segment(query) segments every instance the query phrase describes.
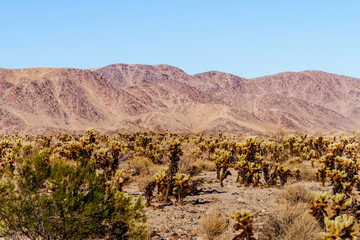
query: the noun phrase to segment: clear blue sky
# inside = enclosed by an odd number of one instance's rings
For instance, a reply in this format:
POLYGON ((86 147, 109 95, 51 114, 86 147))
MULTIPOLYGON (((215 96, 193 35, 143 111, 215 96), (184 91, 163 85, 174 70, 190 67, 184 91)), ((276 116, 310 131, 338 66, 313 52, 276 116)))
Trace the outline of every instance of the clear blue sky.
POLYGON ((0 4, 0 68, 58 67, 93 68, 116 63, 167 64, 179 67, 189 74, 193 74, 210 70, 218 70, 249 78, 287 71, 318 70, 352 76, 360 78, 360 0, 240 0, 236 1, 166 0, 162 1, 82 0, 2 0, 0 4))

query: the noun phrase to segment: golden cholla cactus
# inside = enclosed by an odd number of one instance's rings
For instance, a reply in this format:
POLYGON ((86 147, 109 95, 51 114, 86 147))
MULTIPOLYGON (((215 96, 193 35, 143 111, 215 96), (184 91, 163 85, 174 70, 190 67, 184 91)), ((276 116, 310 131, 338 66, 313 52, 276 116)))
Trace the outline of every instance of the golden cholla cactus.
POLYGON ((171 138, 167 143, 167 154, 169 158, 170 162, 167 178, 168 183, 167 186, 166 192, 163 200, 169 202, 169 196, 172 194, 173 190, 174 181, 173 179, 175 175, 178 171, 178 163, 180 159, 180 156, 184 154, 182 149, 181 142, 178 138, 171 138))
POLYGON ((327 177, 327 173, 328 169, 327 169, 325 164, 321 164, 320 168, 319 168, 315 174, 316 174, 318 181, 320 181, 323 187, 324 186, 325 186, 326 179, 327 177))
POLYGON ((280 183, 281 187, 283 187, 287 181, 288 176, 291 176, 291 170, 286 167, 280 165, 278 169, 278 174, 280 178, 280 183))
POLYGON ((331 170, 335 168, 335 164, 336 160, 335 159, 336 155, 333 153, 328 153, 325 155, 323 155, 319 160, 321 164, 322 162, 325 166, 327 168, 331 170))
POLYGON ((229 175, 231 175, 228 169, 231 165, 231 160, 232 156, 231 152, 223 149, 216 149, 215 154, 215 162, 217 174, 217 179, 221 180, 220 181, 220 184, 223 188, 223 180, 229 175))
POLYGON ((167 177, 168 175, 169 167, 165 166, 167 167, 164 167, 157 173, 153 176, 153 179, 158 190, 158 193, 162 195, 162 196, 166 196, 165 195, 167 188, 168 181, 167 177))
POLYGON ((114 162, 115 162, 113 157, 111 153, 110 154, 110 149, 106 148, 102 148, 95 151, 94 157, 96 162, 96 165, 103 169, 109 170, 110 169, 115 170, 114 162))
POLYGON ((338 216, 349 208, 352 202, 352 199, 347 197, 345 194, 337 194, 330 197, 330 198, 332 202, 331 208, 334 212, 334 216, 338 216))
POLYGON ((356 234, 355 227, 354 229, 355 223, 355 222, 352 216, 348 217, 345 213, 344 215, 336 217, 335 220, 330 220, 327 218, 325 218, 326 231, 327 232, 323 234, 324 239, 333 240, 349 239, 353 239, 353 240, 357 239, 356 234))
POLYGON ((11 148, 7 148, 2 151, 2 155, 0 159, 0 170, 7 167, 12 171, 15 169, 15 163, 16 157, 14 152, 11 148))
POLYGON ((262 161, 261 166, 262 174, 264 177, 265 182, 267 186, 269 186, 270 174, 270 162, 268 161, 262 161))
POLYGON ((250 162, 245 160, 240 156, 240 161, 235 165, 235 169, 238 170, 238 174, 237 181, 238 183, 238 181, 246 186, 253 184, 253 186, 257 186, 259 182, 261 175, 261 166, 258 164, 254 162, 250 162))
POLYGON ((345 171, 335 170, 328 170, 327 172, 327 176, 329 177, 331 182, 333 185, 333 194, 340 193, 344 193, 349 194, 352 192, 352 188, 351 185, 347 184, 347 174, 345 171))
POLYGON ((314 192, 315 199, 312 201, 311 202, 312 205, 310 209, 311 209, 311 212, 310 212, 317 220, 321 226, 324 226, 324 219, 327 214, 326 208, 328 207, 330 197, 328 193, 326 192, 314 192))
POLYGON ((253 232, 253 225, 252 227, 253 219, 253 214, 250 210, 246 210, 242 209, 240 211, 236 211, 234 216, 231 216, 232 219, 235 220, 235 224, 233 226, 234 230, 242 230, 242 232, 237 235, 232 239, 234 240, 252 240, 256 238, 253 238, 254 233, 253 232))
POLYGON ((125 168, 118 170, 115 173, 114 177, 112 178, 114 186, 115 187, 119 190, 122 191, 124 184, 129 180, 131 172, 129 169, 125 168))
POLYGON ((350 143, 345 146, 345 152, 347 156, 347 157, 352 158, 356 156, 359 150, 359 144, 357 143, 350 143))
POLYGON ((340 142, 335 142, 337 143, 333 143, 328 146, 327 151, 334 154, 335 155, 341 155, 344 149, 344 145, 340 142))
POLYGON ((87 127, 85 131, 86 134, 89 135, 95 135, 95 132, 93 128, 91 127, 87 127))
POLYGON ((190 179, 190 175, 186 174, 178 173, 177 172, 174 178, 174 192, 180 205, 183 205, 183 200, 190 192, 189 193, 190 179))
POLYGON ((295 168, 292 170, 294 173, 295 177, 297 181, 300 181, 301 179, 301 175, 300 177, 301 170, 299 168, 295 168))

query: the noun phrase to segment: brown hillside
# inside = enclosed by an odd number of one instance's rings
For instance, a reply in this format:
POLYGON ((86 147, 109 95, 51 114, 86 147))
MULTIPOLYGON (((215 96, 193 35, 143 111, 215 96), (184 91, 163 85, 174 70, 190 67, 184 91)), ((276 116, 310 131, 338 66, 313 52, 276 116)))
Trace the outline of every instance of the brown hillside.
POLYGON ((101 68, 88 70, 66 69, 0 69, 0 132, 28 131, 81 130, 89 126, 102 130, 117 131, 144 131, 199 132, 203 131, 246 132, 258 132, 273 131, 279 129, 310 131, 334 131, 357 130, 359 126, 360 112, 360 79, 316 71, 289 72, 252 79, 247 79, 226 73, 212 71, 191 76, 178 68, 166 65, 138 65, 114 64, 101 68))

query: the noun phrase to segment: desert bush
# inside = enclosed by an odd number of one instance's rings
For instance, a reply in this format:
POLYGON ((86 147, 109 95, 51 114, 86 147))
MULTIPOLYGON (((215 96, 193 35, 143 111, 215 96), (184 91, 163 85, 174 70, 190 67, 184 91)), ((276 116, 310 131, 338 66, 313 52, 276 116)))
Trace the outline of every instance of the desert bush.
POLYGON ((303 162, 303 163, 298 164, 294 165, 294 167, 299 169, 300 171, 300 176, 301 180, 306 181, 315 181, 317 180, 315 172, 317 170, 315 170, 309 165, 303 162))
POLYGON ((321 238, 320 232, 322 231, 321 227, 318 224, 314 218, 310 215, 306 213, 297 218, 289 227, 279 239, 280 240, 306 240, 304 239, 311 240, 320 240, 321 238))
POLYGON ((270 216, 270 219, 266 223, 262 235, 267 239, 272 239, 276 240, 281 239, 296 239, 300 240, 307 239, 319 239, 318 235, 320 234, 321 230, 320 226, 317 222, 309 213, 309 204, 300 202, 295 205, 286 204, 280 205, 274 210, 275 214, 270 216))
POLYGON ((178 163, 178 172, 180 173, 189 174, 192 176, 197 175, 200 171, 200 170, 197 165, 194 164, 194 160, 193 159, 188 157, 189 158, 184 157, 180 159, 178 163))
POLYGON ((215 164, 214 163, 214 162, 208 160, 202 159, 197 159, 196 161, 195 159, 194 165, 198 167, 197 168, 201 171, 203 170, 210 171, 214 171, 216 168, 215 164))
POLYGON ((133 174, 136 175, 150 175, 151 173, 150 171, 155 164, 149 159, 145 157, 136 156, 134 157, 128 161, 129 164, 131 169, 133 170, 133 174))
POLYGON ((200 225, 207 238, 210 240, 215 239, 215 238, 220 236, 225 232, 228 227, 228 221, 227 219, 220 210, 216 209, 212 210, 211 210, 201 217, 200 221, 200 225))
POLYGON ((307 203, 308 203, 313 200, 314 197, 311 191, 306 188, 304 184, 300 183, 294 183, 296 184, 289 185, 285 187, 285 191, 283 194, 284 199, 291 204, 294 205, 300 202, 307 203))
POLYGON ((134 203, 133 198, 120 191, 112 179, 106 178, 106 174, 98 172, 95 167, 95 161, 86 161, 82 163, 70 164, 60 161, 51 164, 39 155, 34 158, 25 160, 16 167, 16 174, 9 173, 3 173, 3 177, 0 182, 0 235, 10 238, 45 239, 82 239, 99 238, 126 239, 133 237, 144 240, 144 233, 142 225, 146 219, 140 197, 134 203))

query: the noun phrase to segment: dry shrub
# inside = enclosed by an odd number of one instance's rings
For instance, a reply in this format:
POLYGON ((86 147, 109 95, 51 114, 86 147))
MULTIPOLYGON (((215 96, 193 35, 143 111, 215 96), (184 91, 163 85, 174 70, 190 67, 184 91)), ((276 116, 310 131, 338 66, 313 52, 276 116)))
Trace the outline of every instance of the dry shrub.
POLYGON ((317 180, 315 172, 316 172, 316 169, 312 168, 309 162, 307 162, 295 163, 290 160, 291 161, 287 161, 284 165, 290 169, 298 168, 300 171, 300 177, 302 181, 315 181, 317 180))
POLYGON ((199 171, 199 169, 194 164, 194 162, 192 158, 188 158, 184 157, 185 158, 181 158, 178 163, 178 171, 179 173, 183 173, 192 175, 196 175, 199 171))
POLYGON ((300 183, 294 183, 296 184, 289 185, 285 187, 285 191, 283 194, 283 198, 289 203, 293 205, 294 205, 300 202, 306 203, 310 203, 311 199, 312 201, 314 197, 311 191, 306 188, 304 184, 300 183))
POLYGON ((214 162, 207 160, 199 158, 194 162, 194 165, 198 167, 200 170, 213 171, 216 169, 214 162))
POLYGON ((136 156, 127 162, 135 175, 151 175, 150 170, 155 164, 151 162, 151 160, 145 157, 140 156, 136 156))
POLYGON ((306 181, 317 181, 316 174, 315 175, 316 169, 312 168, 310 164, 302 163, 295 166, 295 167, 300 169, 300 172, 301 180, 306 181))
POLYGON ((306 213, 297 218, 293 223, 288 229, 287 231, 281 239, 282 240, 306 240, 304 239, 313 240, 318 240, 322 239, 321 234, 322 230, 315 218, 309 214, 306 213))
POLYGON ((227 230, 228 226, 228 220, 219 209, 213 209, 201 217, 200 221, 200 225, 205 234, 209 240, 215 239, 215 238, 220 236, 221 235, 227 230))
POLYGON ((264 230, 262 234, 266 239, 287 240, 305 240, 303 239, 311 240, 315 240, 320 239, 321 228, 315 219, 309 213, 309 204, 299 202, 298 204, 294 205, 287 204, 281 205, 274 211, 274 215, 270 216, 270 218, 267 222, 264 230))

